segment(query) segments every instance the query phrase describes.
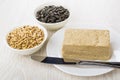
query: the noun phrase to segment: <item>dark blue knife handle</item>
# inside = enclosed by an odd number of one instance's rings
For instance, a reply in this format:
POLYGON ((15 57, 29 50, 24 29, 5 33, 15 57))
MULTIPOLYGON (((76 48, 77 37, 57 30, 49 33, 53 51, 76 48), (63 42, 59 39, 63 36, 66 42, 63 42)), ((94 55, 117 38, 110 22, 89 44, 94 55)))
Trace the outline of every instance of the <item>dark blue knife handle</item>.
POLYGON ((54 64, 52 63, 57 64, 70 64, 68 65, 72 64, 76 64, 76 62, 65 62, 63 58, 58 58, 46 57, 45 59, 40 62, 45 62, 46 64, 46 62, 50 64, 54 64))

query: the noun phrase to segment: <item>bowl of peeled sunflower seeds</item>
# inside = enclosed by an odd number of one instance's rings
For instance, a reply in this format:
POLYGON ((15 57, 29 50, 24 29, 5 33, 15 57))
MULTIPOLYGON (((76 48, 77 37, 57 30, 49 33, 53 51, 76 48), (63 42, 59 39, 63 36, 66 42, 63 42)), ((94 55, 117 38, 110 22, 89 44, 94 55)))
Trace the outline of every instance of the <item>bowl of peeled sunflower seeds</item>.
POLYGON ((39 25, 23 25, 25 26, 20 26, 13 29, 9 31, 5 38, 5 42, 7 46, 10 50, 12 50, 13 53, 16 53, 24 55, 28 55, 33 53, 37 51, 42 47, 46 40, 48 35, 46 29, 43 27, 39 25))
POLYGON ((65 26, 65 25, 68 21, 70 16, 70 13, 67 7, 63 5, 57 3, 51 2, 50 3, 46 3, 42 5, 37 7, 34 12, 35 20, 36 18, 37 22, 44 26, 46 29, 51 30, 56 30, 61 28, 65 26))

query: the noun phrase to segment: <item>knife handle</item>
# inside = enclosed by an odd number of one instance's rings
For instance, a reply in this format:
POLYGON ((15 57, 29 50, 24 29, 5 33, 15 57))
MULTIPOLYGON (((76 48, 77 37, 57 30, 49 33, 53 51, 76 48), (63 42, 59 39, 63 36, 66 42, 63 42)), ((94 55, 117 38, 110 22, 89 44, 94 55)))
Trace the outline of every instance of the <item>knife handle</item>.
POLYGON ((120 62, 105 62, 93 61, 81 61, 76 64, 83 65, 89 65, 102 66, 111 67, 116 68, 120 68, 120 62))

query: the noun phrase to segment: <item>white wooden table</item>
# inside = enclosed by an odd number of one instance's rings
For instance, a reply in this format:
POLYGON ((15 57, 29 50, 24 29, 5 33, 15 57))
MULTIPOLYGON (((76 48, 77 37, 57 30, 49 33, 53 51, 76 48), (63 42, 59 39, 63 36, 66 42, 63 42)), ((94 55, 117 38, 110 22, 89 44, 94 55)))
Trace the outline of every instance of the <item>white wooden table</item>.
MULTIPOLYGON (((19 26, 19 24, 27 24, 36 22, 33 17, 33 12, 36 7, 46 2, 51 1, 57 1, 58 3, 60 2, 67 5, 70 9, 71 13, 71 18, 68 23, 67 25, 70 26, 104 26, 113 27, 116 31, 120 32, 120 0, 0 0, 0 80, 119 80, 120 78, 120 70, 115 70, 109 73, 102 75, 94 77, 80 77, 67 74, 57 69, 52 65, 45 64, 39 63, 35 61, 31 60, 29 56, 24 56, 12 53, 10 50, 8 50, 4 44, 4 37, 7 31, 17 25, 19 26)), ((46 44, 39 52, 40 53, 44 53, 45 55, 45 50, 46 44)))

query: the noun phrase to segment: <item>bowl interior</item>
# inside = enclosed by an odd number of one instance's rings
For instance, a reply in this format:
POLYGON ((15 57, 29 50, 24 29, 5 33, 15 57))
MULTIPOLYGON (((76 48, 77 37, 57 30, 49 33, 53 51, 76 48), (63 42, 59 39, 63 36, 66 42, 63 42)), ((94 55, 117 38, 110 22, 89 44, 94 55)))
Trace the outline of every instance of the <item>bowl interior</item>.
MULTIPOLYGON (((16 51, 21 51, 34 50, 34 49, 39 47, 43 45, 43 44, 46 40, 48 36, 47 30, 43 27, 40 25, 29 25, 32 26, 36 26, 40 28, 44 33, 44 38, 42 42, 38 45, 33 47, 34 48, 24 49, 20 49, 22 50, 13 48, 8 44, 7 39, 7 37, 10 32, 17 28, 20 28, 18 27, 16 27, 10 30, 5 37, 5 42, 7 46, 8 47, 13 50, 16 51)), ((23 25, 21 26, 20 27, 25 26, 23 25)))
POLYGON ((70 9, 65 5, 61 3, 61 4, 54 2, 49 2, 51 3, 46 3, 39 6, 35 9, 34 14, 35 19, 39 22, 43 24, 51 25, 54 24, 58 24, 63 22, 67 20, 68 20, 68 19, 70 16, 70 9), (67 18, 63 21, 55 23, 47 23, 39 21, 36 17, 38 11, 42 9, 46 6, 51 6, 49 5, 62 6, 66 9, 68 9, 69 13, 69 17, 67 18))

